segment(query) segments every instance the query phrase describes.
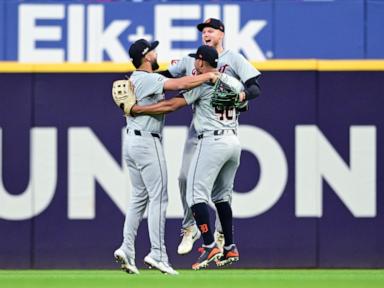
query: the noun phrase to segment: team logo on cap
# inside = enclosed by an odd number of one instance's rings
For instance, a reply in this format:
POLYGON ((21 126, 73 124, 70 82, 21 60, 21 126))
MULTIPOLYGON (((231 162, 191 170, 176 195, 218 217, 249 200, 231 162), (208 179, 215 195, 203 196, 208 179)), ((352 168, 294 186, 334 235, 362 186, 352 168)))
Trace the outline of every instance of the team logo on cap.
POLYGON ((204 22, 206 23, 210 23, 211 22, 211 18, 209 18, 204 22))
POLYGON ((203 58, 202 54, 199 54, 198 56, 199 58, 203 58))
POLYGON ((149 48, 147 47, 143 50, 142 55, 144 55, 148 52, 149 48))

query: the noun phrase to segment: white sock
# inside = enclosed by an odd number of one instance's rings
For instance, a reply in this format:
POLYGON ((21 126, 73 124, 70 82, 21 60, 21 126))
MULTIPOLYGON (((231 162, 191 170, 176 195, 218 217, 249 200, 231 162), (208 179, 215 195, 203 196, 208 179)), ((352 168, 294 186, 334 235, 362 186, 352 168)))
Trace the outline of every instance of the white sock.
POLYGON ((232 244, 228 246, 224 246, 225 251, 226 250, 230 250, 235 244, 232 244))
POLYGON ((217 244, 214 242, 210 243, 212 244, 207 245, 203 245, 203 247, 208 248, 212 248, 217 244))

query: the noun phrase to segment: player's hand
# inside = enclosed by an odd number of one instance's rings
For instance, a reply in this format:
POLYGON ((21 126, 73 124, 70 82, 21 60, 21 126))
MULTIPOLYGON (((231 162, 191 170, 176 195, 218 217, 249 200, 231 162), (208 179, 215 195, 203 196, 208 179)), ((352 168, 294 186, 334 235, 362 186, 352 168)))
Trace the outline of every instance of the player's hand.
POLYGON ((129 116, 134 117, 138 116, 136 115, 139 114, 140 110, 139 108, 141 108, 135 104, 131 107, 130 111, 129 116))
POLYGON ((244 102, 246 99, 246 95, 244 91, 241 91, 239 94, 239 99, 238 97, 239 102, 244 102))
POLYGON ((238 97, 236 101, 235 106, 237 112, 244 112, 248 111, 248 102, 246 98, 246 95, 244 91, 241 91, 238 95, 238 97))

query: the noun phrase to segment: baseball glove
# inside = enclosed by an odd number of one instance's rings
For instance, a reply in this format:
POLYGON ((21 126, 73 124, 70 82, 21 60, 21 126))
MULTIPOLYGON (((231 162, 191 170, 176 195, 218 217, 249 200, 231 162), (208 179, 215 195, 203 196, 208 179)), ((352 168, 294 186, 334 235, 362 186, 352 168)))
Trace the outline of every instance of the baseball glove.
POLYGON ((248 111, 249 107, 248 105, 248 101, 247 100, 243 101, 237 100, 235 103, 235 107, 237 112, 244 112, 248 111))
POLYGON ((231 107, 235 107, 235 104, 238 98, 238 93, 229 88, 228 86, 219 79, 215 83, 213 95, 211 99, 211 106, 212 106, 221 110, 225 108, 231 107))
POLYGON ((136 104, 136 97, 134 93, 134 88, 130 80, 128 79, 126 80, 117 80, 113 82, 112 93, 112 95, 113 99, 117 106, 123 110, 125 116, 132 116, 131 111, 132 107, 136 104))

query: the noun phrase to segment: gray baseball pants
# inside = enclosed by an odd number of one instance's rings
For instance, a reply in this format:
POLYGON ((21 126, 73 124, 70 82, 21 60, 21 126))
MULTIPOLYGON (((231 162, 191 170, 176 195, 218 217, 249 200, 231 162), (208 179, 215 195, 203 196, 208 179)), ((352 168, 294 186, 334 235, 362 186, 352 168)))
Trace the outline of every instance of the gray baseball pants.
POLYGON ((161 139, 154 137, 149 133, 143 131, 141 136, 135 135, 131 129, 125 136, 123 145, 123 155, 129 170, 132 187, 131 195, 125 219, 123 234, 123 248, 128 257, 135 258, 135 250, 134 246, 138 228, 144 214, 146 208, 148 207, 148 228, 151 245, 150 257, 158 261, 169 263, 164 240, 165 231, 166 211, 168 202, 167 183, 167 169, 161 139))

